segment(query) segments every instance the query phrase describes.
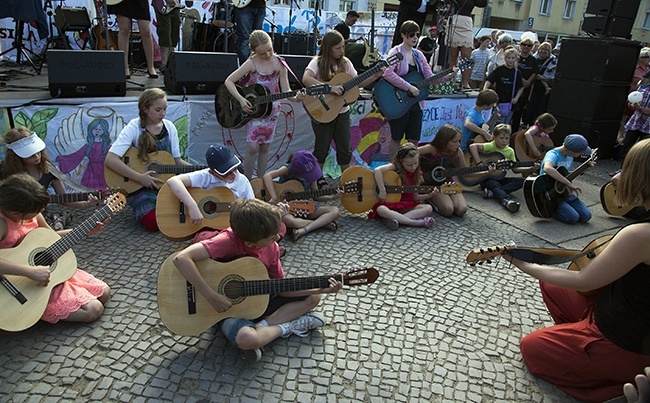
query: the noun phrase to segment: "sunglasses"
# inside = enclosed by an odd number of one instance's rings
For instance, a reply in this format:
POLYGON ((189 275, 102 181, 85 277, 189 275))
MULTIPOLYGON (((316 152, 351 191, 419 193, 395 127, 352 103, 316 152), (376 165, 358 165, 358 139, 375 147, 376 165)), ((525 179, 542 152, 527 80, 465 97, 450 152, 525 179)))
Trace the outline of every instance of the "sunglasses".
POLYGON ((520 45, 520 46, 527 47, 531 47, 534 45, 532 44, 523 43, 521 44, 520 45))
POLYGON ((408 38, 419 37, 420 35, 420 33, 416 32, 412 32, 408 34, 408 38))

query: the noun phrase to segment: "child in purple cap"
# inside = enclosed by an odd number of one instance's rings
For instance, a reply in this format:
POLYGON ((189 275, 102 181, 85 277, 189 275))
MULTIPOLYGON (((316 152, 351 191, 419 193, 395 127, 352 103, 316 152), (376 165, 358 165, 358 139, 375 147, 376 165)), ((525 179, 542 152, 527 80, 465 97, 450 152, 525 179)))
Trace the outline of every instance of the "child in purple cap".
MULTIPOLYGON (((573 224, 577 222, 586 222, 590 220, 592 215, 587 206, 576 196, 582 191, 556 169, 559 167, 564 167, 569 171, 571 170, 574 158, 584 154, 591 154, 592 151, 584 137, 578 134, 572 134, 565 137, 563 145, 555 148, 547 152, 541 164, 540 174, 547 174, 561 184, 565 185, 570 192, 570 196, 565 200, 559 203, 558 207, 553 217, 562 222, 573 224)), ((591 161, 591 167, 595 166, 595 162, 591 161)))
MULTIPOLYGON (((337 189, 327 190, 327 183, 322 176, 322 171, 314 155, 310 151, 302 150, 290 155, 286 165, 266 173, 263 177, 264 184, 270 197, 269 202, 276 203, 280 201, 274 185, 274 179, 278 178, 278 182, 283 183, 293 179, 301 182, 306 192, 311 195, 314 200, 321 201, 330 201, 341 197, 341 190, 337 189)), ((301 218, 288 213, 281 218, 289 230, 289 238, 295 242, 302 236, 316 229, 325 227, 334 232, 338 229, 337 217, 341 214, 337 206, 326 205, 317 207, 314 212, 301 218)))

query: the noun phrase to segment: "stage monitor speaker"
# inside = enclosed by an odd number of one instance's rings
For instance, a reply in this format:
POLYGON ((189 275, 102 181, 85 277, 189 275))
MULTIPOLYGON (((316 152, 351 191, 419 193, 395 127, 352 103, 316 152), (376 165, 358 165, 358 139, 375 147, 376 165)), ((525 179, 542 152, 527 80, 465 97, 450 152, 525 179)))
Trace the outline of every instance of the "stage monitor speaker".
POLYGON ((606 159, 614 157, 614 148, 621 120, 605 121, 578 120, 564 117, 556 117, 558 123, 555 130, 550 136, 553 141, 556 145, 562 144, 566 136, 570 134, 580 134, 586 138, 591 148, 599 148, 599 158, 606 159))
POLYGON ((630 39, 631 37, 631 32, 634 23, 634 19, 613 16, 611 15, 599 15, 595 16, 589 16, 584 18, 582 26, 582 30, 588 33, 605 36, 606 37, 614 37, 630 39))
POLYGON ((615 82, 622 82, 631 83, 640 51, 643 45, 639 42, 612 38, 595 38, 569 37, 562 40, 561 45, 561 54, 558 60, 556 79, 570 79, 586 81, 615 82))
POLYGON ((47 56, 49 89, 52 96, 61 98, 76 97, 124 96, 126 91, 124 51, 102 51, 96 50, 92 51, 76 50, 47 50, 47 56))
POLYGON ((144 48, 142 42, 141 36, 139 34, 135 35, 132 32, 129 42, 129 63, 138 66, 146 65, 146 58, 144 48))
POLYGON ((166 89, 174 94, 180 95, 189 94, 209 94, 214 95, 217 89, 233 71, 239 67, 237 55, 233 53, 203 52, 174 52, 169 57, 168 64, 164 74, 164 81, 166 89))
POLYGON ((295 55, 314 55, 314 38, 313 34, 297 34, 296 33, 289 35, 276 35, 274 45, 274 49, 277 53, 295 55))
POLYGON ((629 83, 612 83, 592 81, 593 82, 565 79, 554 79, 548 110, 556 117, 560 116, 580 120, 586 119, 594 121, 599 120, 620 120, 629 90, 629 83))
POLYGON ((625 18, 634 20, 636 18, 640 4, 640 0, 589 0, 585 13, 588 14, 611 16, 625 18))
POLYGON ((290 72, 289 77, 290 86, 294 91, 303 87, 302 80, 303 74, 305 69, 312 59, 312 56, 286 55, 281 55, 295 74, 299 80, 296 80, 290 72))
POLYGON ((59 32, 78 31, 88 30, 91 26, 90 18, 86 7, 69 7, 57 6, 54 12, 55 25, 59 32))

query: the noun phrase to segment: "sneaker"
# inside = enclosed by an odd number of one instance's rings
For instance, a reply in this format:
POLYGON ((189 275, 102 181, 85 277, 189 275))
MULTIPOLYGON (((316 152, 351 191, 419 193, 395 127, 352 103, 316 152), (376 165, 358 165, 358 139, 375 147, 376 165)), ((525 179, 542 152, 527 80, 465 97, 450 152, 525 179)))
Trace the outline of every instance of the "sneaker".
POLYGON ((516 212, 518 211, 520 207, 520 203, 510 199, 503 199, 502 201, 502 205, 508 210, 512 213, 516 212))
POLYGON ((256 362, 260 361, 262 356, 262 352, 261 348, 257 348, 253 350, 239 350, 241 351, 241 355, 243 360, 249 362, 256 362))
POLYGON ((392 230, 397 230, 399 227, 399 223, 397 220, 393 219, 387 219, 383 222, 392 230))
POLYGON ((489 199, 494 197, 494 196, 493 192, 489 189, 485 188, 483 194, 483 198, 485 199, 489 199))
POLYGON ((300 337, 306 337, 310 331, 316 328, 324 326, 326 322, 325 318, 321 315, 317 313, 313 312, 309 312, 294 320, 285 324, 288 328, 289 332, 282 337, 289 337, 292 333, 300 337))

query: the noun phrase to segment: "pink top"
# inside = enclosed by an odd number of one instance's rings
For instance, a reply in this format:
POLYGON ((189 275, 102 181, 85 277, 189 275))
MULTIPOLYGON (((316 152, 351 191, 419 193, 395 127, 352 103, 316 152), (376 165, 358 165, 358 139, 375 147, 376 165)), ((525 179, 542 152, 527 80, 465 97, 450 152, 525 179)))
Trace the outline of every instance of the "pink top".
POLYGON ((38 227, 37 217, 35 217, 30 220, 19 223, 10 219, 0 212, 0 217, 6 221, 7 229, 4 239, 0 240, 0 249, 12 248, 18 244, 29 232, 38 227))

